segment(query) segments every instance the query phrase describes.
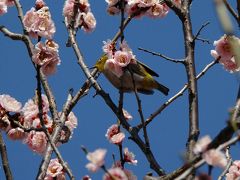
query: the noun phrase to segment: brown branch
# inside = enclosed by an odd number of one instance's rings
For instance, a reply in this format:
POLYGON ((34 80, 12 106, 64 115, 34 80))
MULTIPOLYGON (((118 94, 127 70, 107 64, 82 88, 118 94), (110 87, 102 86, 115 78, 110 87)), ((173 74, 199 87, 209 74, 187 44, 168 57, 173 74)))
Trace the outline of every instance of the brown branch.
MULTIPOLYGON (((188 86, 188 84, 186 83, 181 90, 172 97, 166 101, 163 105, 161 105, 159 109, 158 109, 152 114, 151 115, 146 121, 145 124, 146 126, 153 121, 154 118, 158 115, 166 108, 177 99, 181 96, 182 96, 185 91, 187 90, 188 86)), ((218 63, 219 60, 217 59, 213 61, 206 66, 205 67, 197 76, 196 78, 197 80, 201 78, 211 67, 218 63)), ((143 126, 144 125, 140 124, 136 127, 139 129, 141 129, 143 126)))
POLYGON ((227 147, 225 151, 227 151, 225 153, 227 160, 227 165, 224 170, 220 175, 218 178, 218 180, 222 180, 228 171, 232 164, 232 159, 230 155, 230 154, 229 150, 230 152, 230 147, 227 147))
POLYGON ((228 10, 238 23, 239 23, 239 20, 238 17, 239 19, 238 15, 231 6, 228 2, 227 0, 222 0, 224 4, 228 10))
POLYGON ((7 180, 11 180, 13 179, 11 171, 8 160, 6 145, 5 145, 1 132, 0 133, 0 150, 2 161, 3 168, 5 173, 5 176, 7 180))
POLYGON ((193 40, 194 41, 197 39, 199 39, 200 34, 203 29, 211 23, 209 22, 207 22, 203 24, 198 31, 193 40))
POLYGON ((140 47, 138 49, 151 54, 157 56, 161 57, 166 60, 176 63, 180 63, 184 64, 185 63, 184 59, 176 59, 168 57, 162 54, 151 51, 140 47))

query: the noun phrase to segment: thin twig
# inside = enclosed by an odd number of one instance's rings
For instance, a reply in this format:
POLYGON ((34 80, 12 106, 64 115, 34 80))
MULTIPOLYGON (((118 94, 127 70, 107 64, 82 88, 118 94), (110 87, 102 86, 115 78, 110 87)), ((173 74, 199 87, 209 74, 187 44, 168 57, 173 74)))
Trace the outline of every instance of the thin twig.
POLYGON ((218 178, 218 180, 222 180, 228 171, 232 164, 232 159, 230 155, 229 149, 231 148, 229 147, 227 147, 225 151, 225 153, 228 163, 227 161, 227 165, 224 170, 220 175, 218 178))
POLYGON ((197 40, 198 40, 204 43, 211 44, 212 44, 210 40, 198 37, 194 39, 197 40))
POLYGON ((210 24, 210 22, 207 22, 202 25, 193 39, 194 42, 197 38, 199 38, 199 36, 201 32, 206 26, 210 24))
POLYGON ((176 59, 168 57, 162 54, 151 51, 140 47, 138 49, 151 54, 157 56, 164 58, 166 60, 176 63, 180 63, 184 64, 185 63, 184 59, 176 59))
POLYGON ((58 158, 65 171, 66 171, 69 177, 73 180, 75 179, 70 169, 65 162, 62 157, 58 149, 54 143, 53 144, 51 136, 46 127, 44 123, 43 116, 43 103, 41 94, 41 88, 40 71, 40 66, 37 66, 37 77, 36 75, 37 81, 37 98, 39 113, 39 117, 41 125, 42 126, 47 137, 48 142, 49 142, 58 158))
POLYGON ((2 134, 0 131, 0 150, 2 161, 3 168, 5 173, 5 176, 7 180, 11 180, 13 179, 11 171, 9 164, 7 152, 6 146, 3 139, 2 134))

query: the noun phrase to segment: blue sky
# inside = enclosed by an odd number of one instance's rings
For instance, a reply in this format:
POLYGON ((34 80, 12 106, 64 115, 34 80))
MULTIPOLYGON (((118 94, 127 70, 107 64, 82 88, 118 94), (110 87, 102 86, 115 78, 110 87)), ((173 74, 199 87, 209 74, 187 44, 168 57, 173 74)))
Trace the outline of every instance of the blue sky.
MULTIPOLYGON (((152 19, 146 17, 132 21, 126 29, 125 38, 138 59, 154 69, 161 76, 156 80, 169 87, 171 93, 166 97, 157 91, 153 96, 140 95, 142 102, 144 116, 146 118, 183 87, 186 82, 186 75, 184 67, 180 64, 172 63, 138 50, 138 46, 176 58, 184 58, 184 51, 182 27, 179 20, 171 10, 164 19, 152 19)), ((106 166, 111 168, 112 162, 112 154, 118 155, 118 148, 108 142, 105 136, 108 127, 117 122, 116 118, 100 96, 93 97, 96 92, 92 88, 88 95, 77 104, 73 111, 78 118, 79 124, 70 142, 59 148, 64 158, 69 164, 77 180, 88 173, 94 179, 101 179, 104 172, 100 171, 94 174, 88 172, 85 167, 87 161, 80 147, 83 145, 91 151, 101 147, 107 149, 106 166)), ((207 134, 213 138, 226 123, 229 108, 234 106, 237 93, 239 80, 237 75, 228 73, 221 65, 217 64, 203 77, 198 81, 200 129, 200 137, 207 134)), ((151 123, 148 130, 152 149, 159 163, 167 172, 171 172, 182 164, 181 156, 184 152, 188 134, 188 101, 186 92, 151 123)), ((36 86, 35 72, 23 43, 19 41, 13 41, 0 34, 0 50, 1 54, 0 67, 0 94, 9 94, 24 104, 28 99, 33 97, 36 86)), ((85 77, 78 65, 72 49, 64 46, 67 39, 67 31, 64 25, 62 14, 63 1, 45 0, 51 12, 57 31, 53 39, 60 45, 60 56, 62 63, 58 66, 57 73, 47 78, 56 98, 58 108, 60 112, 67 97, 68 90, 72 88, 77 91, 85 81, 85 77)), ((102 41, 113 38, 118 29, 121 17, 115 16, 109 16, 106 12, 106 1, 96 1, 90 0, 91 8, 97 20, 97 26, 94 32, 90 34, 79 31, 77 35, 77 40, 88 66, 92 67, 102 53, 102 41)), ((8 151, 9 159, 14 179, 35 179, 42 156, 34 153, 25 145, 20 142, 11 141, 4 136, 8 151)), ((201 37, 208 39, 212 42, 220 38, 223 34, 217 19, 212 1, 193 1, 191 9, 193 30, 196 34, 201 25, 208 21, 211 23, 201 33, 201 37)), ((123 146, 128 148, 136 154, 136 158, 139 162, 137 166, 126 165, 126 168, 130 169, 140 179, 151 170, 146 159, 134 142, 126 139, 123 146)), ((213 60, 209 52, 214 46, 197 41, 195 51, 196 69, 199 73, 205 66, 213 60)), ((0 25, 4 25, 12 31, 20 33, 22 32, 15 7, 9 9, 8 13, 0 17, 0 25)), ((125 94, 124 107, 133 115, 132 126, 140 122, 136 100, 134 94, 125 94)), ((118 91, 101 75, 98 80, 102 88, 109 93, 114 102, 118 103, 118 91)), ((21 1, 24 13, 30 9, 36 1, 21 1)), ((2 167, 0 169, 0 179, 4 179, 2 167)), ((233 148, 233 156, 238 150, 238 145, 233 148)), ((214 174, 220 173, 218 169, 214 170, 214 174)), ((130 136, 126 132, 126 137, 130 136)), ((204 168, 200 170, 208 170, 204 168)))

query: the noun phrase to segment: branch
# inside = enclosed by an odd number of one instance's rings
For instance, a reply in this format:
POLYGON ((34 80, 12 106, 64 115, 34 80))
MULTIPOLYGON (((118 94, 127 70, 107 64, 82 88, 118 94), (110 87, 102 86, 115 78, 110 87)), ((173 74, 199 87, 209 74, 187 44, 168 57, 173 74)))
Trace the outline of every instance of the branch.
POLYGON ((238 23, 239 21, 239 20, 238 17, 239 19, 238 15, 231 6, 228 2, 227 0, 222 0, 228 10, 238 23))
POLYGON ((232 159, 230 155, 229 149, 231 148, 229 147, 227 147, 226 150, 225 155, 226 153, 226 157, 228 162, 226 167, 219 177, 218 176, 218 180, 222 180, 228 171, 232 164, 232 159))
POLYGON ((184 59, 174 59, 166 56, 162 54, 151 51, 140 47, 138 49, 151 54, 157 56, 164 58, 166 60, 176 63, 180 63, 184 64, 185 63, 184 59))
MULTIPOLYGON (((145 125, 146 126, 153 121, 154 118, 158 115, 166 108, 177 99, 181 96, 182 96, 185 91, 186 91, 188 87, 188 83, 186 83, 181 90, 168 100, 156 111, 146 120, 145 125)), ((219 60, 217 59, 215 60, 210 63, 198 74, 196 78, 197 80, 201 78, 211 67, 218 63, 219 60)), ((136 127, 139 129, 140 129, 144 126, 141 124, 140 124, 136 127)))
POLYGON ((7 180, 13 180, 12 174, 11 171, 8 160, 6 146, 3 139, 1 132, 0 133, 0 150, 2 161, 2 163, 5 174, 7 180))
POLYGON ((4 26, 0 26, 0 31, 7 37, 11 38, 13 40, 19 40, 23 41, 23 35, 21 34, 14 33, 10 31, 5 27, 4 26))
POLYGON ((199 38, 199 36, 201 32, 206 26, 210 24, 210 22, 207 22, 202 25, 193 39, 193 41, 194 41, 199 38))

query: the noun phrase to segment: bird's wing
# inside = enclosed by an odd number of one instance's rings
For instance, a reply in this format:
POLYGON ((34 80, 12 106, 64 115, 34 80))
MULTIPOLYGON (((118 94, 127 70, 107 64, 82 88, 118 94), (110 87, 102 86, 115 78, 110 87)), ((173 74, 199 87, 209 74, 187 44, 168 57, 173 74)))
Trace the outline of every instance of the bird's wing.
POLYGON ((137 63, 138 63, 142 66, 143 66, 146 71, 151 75, 154 76, 159 77, 159 75, 146 65, 144 63, 137 61, 137 63))

